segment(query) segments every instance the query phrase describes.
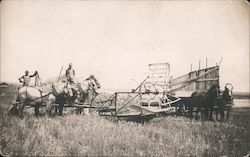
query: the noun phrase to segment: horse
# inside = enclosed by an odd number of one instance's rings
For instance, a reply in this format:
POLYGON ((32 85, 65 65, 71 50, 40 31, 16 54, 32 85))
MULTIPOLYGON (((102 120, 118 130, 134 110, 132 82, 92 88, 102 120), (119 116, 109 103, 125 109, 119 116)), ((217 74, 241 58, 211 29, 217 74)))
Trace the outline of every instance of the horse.
MULTIPOLYGON (((95 91, 101 87, 100 84, 93 74, 89 76, 89 77, 82 81, 80 81, 73 85, 57 84, 53 84, 52 86, 53 88, 53 92, 56 98, 55 104, 56 103, 60 105, 58 107, 59 111, 59 115, 62 115, 63 107, 65 103, 71 104, 75 101, 79 101, 79 102, 83 103, 88 99, 89 102, 87 103, 91 104, 94 98, 98 93, 95 91), (91 96, 89 95, 93 96, 91 100, 89 97, 91 96)), ((81 113, 81 109, 79 109, 78 112, 81 113)), ((56 109, 56 114, 57 112, 57 107, 56 109)))
POLYGON ((233 91, 233 86, 231 84, 227 83, 225 86, 225 90, 221 93, 217 99, 217 103, 216 118, 218 121, 218 115, 220 112, 221 120, 224 120, 224 111, 227 110, 227 121, 229 118, 229 116, 233 101, 232 95, 233 91))
POLYGON ((63 83, 53 83, 52 86, 52 92, 53 94, 56 98, 54 103, 60 105, 57 107, 55 107, 55 111, 56 115, 59 108, 59 115, 62 115, 63 107, 64 104, 67 103, 69 104, 70 102, 71 100, 71 102, 75 100, 76 96, 74 95, 76 94, 72 92, 74 90, 70 89, 73 94, 75 94, 73 95, 71 95, 69 90, 65 84, 63 83))
POLYGON ((189 110, 189 115, 191 119, 193 116, 193 111, 194 107, 197 107, 196 114, 196 119, 198 119, 198 113, 201 112, 201 114, 202 118, 204 113, 205 115, 205 117, 210 119, 211 121, 212 119, 214 108, 215 103, 219 93, 219 86, 217 85, 213 85, 207 92, 203 91, 197 91, 193 92, 191 96, 191 100, 189 110))
POLYGON ((46 112, 49 116, 50 112, 50 107, 52 102, 53 103, 55 100, 55 98, 53 94, 51 93, 45 93, 43 92, 39 89, 34 87, 28 86, 23 86, 25 87, 21 87, 18 91, 19 109, 19 116, 22 117, 23 117, 23 112, 24 108, 26 105, 30 106, 34 106, 35 108, 35 114, 36 116, 39 115, 39 107, 43 104, 41 103, 45 103, 46 107, 46 112))

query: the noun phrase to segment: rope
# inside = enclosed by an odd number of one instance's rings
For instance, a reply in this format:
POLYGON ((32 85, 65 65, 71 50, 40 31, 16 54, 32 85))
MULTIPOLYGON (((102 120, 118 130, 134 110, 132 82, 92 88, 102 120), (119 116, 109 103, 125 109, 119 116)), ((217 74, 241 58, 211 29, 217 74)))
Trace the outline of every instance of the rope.
MULTIPOLYGON (((43 84, 38 73, 36 75, 39 82, 41 84, 42 90, 43 92, 43 84)), ((35 86, 36 86, 36 85, 35 84, 35 86)))

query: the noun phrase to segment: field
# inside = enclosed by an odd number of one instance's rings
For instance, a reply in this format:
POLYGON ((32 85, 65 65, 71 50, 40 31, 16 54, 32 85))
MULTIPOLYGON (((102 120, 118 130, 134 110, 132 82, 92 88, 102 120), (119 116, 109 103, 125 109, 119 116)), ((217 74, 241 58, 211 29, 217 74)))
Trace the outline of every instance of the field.
POLYGON ((250 150, 250 123, 249 100, 235 100, 236 106, 233 110, 232 116, 227 122, 211 121, 189 120, 189 118, 172 116, 158 117, 144 124, 122 121, 117 121, 98 116, 95 112, 89 115, 81 115, 69 114, 62 117, 47 118, 43 116, 36 118, 33 113, 25 115, 25 118, 19 119, 13 116, 8 116, 7 111, 9 104, 15 97, 15 87, 11 87, 0 89, 0 143, 0 153, 5 155, 16 156, 243 156, 248 154, 250 150))

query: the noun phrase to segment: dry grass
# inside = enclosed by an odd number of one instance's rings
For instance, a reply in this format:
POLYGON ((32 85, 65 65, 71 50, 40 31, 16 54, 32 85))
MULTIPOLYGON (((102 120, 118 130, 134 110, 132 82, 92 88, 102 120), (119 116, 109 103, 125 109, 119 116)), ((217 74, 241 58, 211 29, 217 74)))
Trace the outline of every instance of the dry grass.
POLYGON ((16 156, 219 156, 223 155, 230 156, 245 156, 250 149, 250 113, 240 114, 234 113, 229 122, 191 121, 184 117, 162 117, 156 118, 145 124, 136 123, 121 121, 117 122, 94 114, 90 115, 67 115, 63 117, 46 118, 44 117, 37 118, 32 115, 25 116, 23 120, 12 116, 7 116, 5 110, 0 109, 0 144, 2 152, 7 155, 16 156))
POLYGON ((157 118, 146 124, 127 122, 114 122, 101 117, 97 115, 86 116, 70 115, 64 117, 48 118, 37 118, 30 116, 23 119, 19 119, 1 114, 0 132, 1 136, 1 145, 3 154, 23 156, 100 156, 217 156, 221 155, 236 156, 241 156, 247 153, 250 148, 250 133, 242 127, 238 127, 229 123, 211 122, 191 121, 182 117, 171 117, 157 118))

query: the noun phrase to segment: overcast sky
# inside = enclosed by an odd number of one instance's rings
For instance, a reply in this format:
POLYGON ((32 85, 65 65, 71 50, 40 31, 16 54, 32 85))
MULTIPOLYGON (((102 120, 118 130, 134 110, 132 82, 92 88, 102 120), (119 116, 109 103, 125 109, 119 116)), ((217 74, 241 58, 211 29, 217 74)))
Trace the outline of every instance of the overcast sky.
POLYGON ((1 81, 17 82, 18 77, 24 74, 26 69, 32 73, 37 69, 43 80, 59 75, 62 64, 65 72, 69 62, 73 63, 77 76, 87 76, 94 73, 104 89, 130 89, 135 87, 147 76, 148 64, 160 62, 169 62, 171 66, 171 74, 175 77, 188 73, 193 62, 193 70, 197 69, 199 60, 203 61, 201 66, 205 68, 205 58, 208 57, 208 66, 214 66, 224 56, 220 69, 220 83, 222 87, 228 82, 233 83, 235 91, 249 91, 249 8, 244 1, 239 0, 225 1, 121 1, 55 1, 36 0, 32 1, 25 0, 17 1, 1 1, 1 81))

